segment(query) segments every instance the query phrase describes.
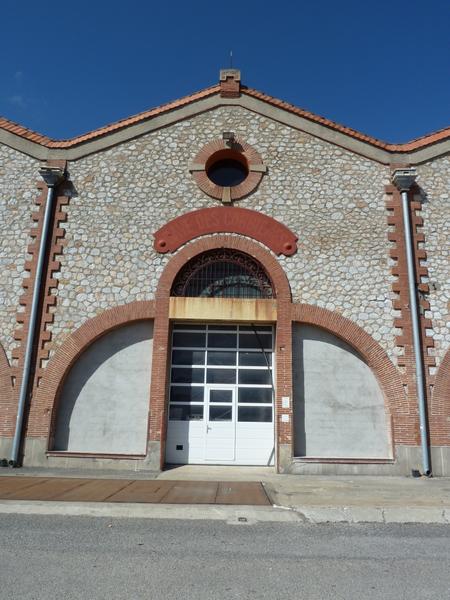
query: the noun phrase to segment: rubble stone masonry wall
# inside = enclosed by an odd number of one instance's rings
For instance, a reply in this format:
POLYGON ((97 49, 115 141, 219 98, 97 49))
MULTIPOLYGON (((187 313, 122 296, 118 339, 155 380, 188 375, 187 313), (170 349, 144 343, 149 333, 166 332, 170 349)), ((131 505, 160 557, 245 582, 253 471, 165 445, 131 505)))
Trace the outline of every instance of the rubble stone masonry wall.
POLYGON ((336 311, 358 324, 378 341, 395 363, 396 353, 389 252, 384 195, 384 187, 389 181, 389 169, 385 166, 240 107, 221 107, 68 164, 75 192, 67 208, 68 218, 65 224, 67 243, 61 261, 56 311, 52 331, 51 351, 86 320, 113 306, 139 300, 152 300, 163 269, 170 257, 156 253, 153 247, 153 233, 170 220, 191 210, 220 205, 197 187, 189 170, 189 164, 204 145, 221 136, 223 130, 230 130, 258 151, 269 168, 258 189, 248 197, 236 202, 236 206, 260 211, 280 221, 299 236, 298 251, 293 257, 277 257, 289 279, 294 301, 308 303, 336 311))
POLYGON ((40 194, 36 184, 39 179, 38 167, 40 162, 6 146, 0 145, 0 343, 3 347, 10 362, 12 357, 12 349, 18 344, 14 340, 14 332, 17 326, 16 315, 19 308, 19 299, 23 294, 22 281, 26 273, 25 266, 27 245, 30 241, 29 232, 32 225, 31 213, 35 207, 33 201, 40 194))
POLYGON ((430 310, 426 317, 431 318, 433 326, 433 336, 435 344, 436 365, 438 368, 450 346, 450 157, 446 156, 419 166, 418 171, 419 176, 418 183, 424 194, 422 208, 422 214, 424 221, 425 246, 427 254, 427 263, 430 281, 430 292, 428 298, 430 305, 430 310))

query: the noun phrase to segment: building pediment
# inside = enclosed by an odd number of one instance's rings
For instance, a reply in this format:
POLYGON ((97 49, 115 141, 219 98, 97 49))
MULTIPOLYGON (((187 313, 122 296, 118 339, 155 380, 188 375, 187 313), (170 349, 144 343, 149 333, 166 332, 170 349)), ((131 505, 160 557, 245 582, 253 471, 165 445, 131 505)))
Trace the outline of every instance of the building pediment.
POLYGON ((243 108, 383 164, 394 164, 399 163, 418 164, 450 152, 450 127, 403 144, 393 144, 382 141, 241 84, 239 72, 234 70, 221 71, 222 78, 219 84, 95 130, 68 140, 55 140, 0 117, 0 142, 40 160, 53 159, 77 160, 87 155, 98 152, 175 123, 222 106, 234 106, 243 108))

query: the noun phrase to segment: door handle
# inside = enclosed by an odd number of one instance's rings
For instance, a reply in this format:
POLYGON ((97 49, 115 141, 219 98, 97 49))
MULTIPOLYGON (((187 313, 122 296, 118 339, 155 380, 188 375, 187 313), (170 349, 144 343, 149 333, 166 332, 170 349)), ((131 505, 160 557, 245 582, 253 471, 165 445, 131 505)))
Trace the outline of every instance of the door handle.
POLYGON ((211 428, 208 424, 207 426, 207 431, 208 433, 211 429, 211 428))

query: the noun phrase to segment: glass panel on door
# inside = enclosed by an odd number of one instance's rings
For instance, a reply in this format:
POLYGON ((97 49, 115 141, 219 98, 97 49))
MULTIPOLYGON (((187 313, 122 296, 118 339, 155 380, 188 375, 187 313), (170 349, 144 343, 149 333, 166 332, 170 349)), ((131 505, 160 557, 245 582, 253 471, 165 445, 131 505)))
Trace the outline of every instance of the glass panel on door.
POLYGON ((235 459, 235 421, 236 417, 235 398, 235 388, 218 387, 207 387, 207 398, 208 406, 207 411, 206 434, 206 454, 205 459, 208 461, 231 461, 235 459))
POLYGON ((233 397, 233 391, 229 389, 210 389, 210 403, 232 403, 233 397))

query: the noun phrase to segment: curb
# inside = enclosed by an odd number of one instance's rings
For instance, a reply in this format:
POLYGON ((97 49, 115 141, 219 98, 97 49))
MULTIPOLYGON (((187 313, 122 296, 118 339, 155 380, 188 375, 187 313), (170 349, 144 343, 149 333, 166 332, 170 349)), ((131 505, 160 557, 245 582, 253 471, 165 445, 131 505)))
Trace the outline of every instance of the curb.
POLYGON ((207 520, 224 521, 229 524, 255 524, 259 522, 278 522, 304 524, 343 523, 395 523, 450 524, 450 508, 422 507, 318 507, 253 506, 233 505, 197 505, 126 503, 73 502, 41 501, 15 501, 1 500, 0 505, 0 514, 43 515, 152 519, 207 520))
POLYGON ((220 520, 228 523, 253 524, 260 522, 301 522, 301 518, 296 512, 283 510, 269 506, 228 505, 201 505, 126 503, 86 502, 30 501, 16 501, 0 500, 0 514, 45 515, 76 516, 122 518, 174 519, 189 520, 220 520))
POLYGON ((411 523, 434 524, 450 524, 450 508, 422 507, 345 507, 290 507, 274 506, 277 508, 282 508, 298 513, 305 522, 314 523, 398 523, 408 524, 411 523))

